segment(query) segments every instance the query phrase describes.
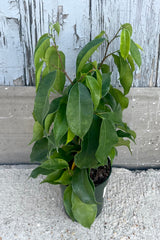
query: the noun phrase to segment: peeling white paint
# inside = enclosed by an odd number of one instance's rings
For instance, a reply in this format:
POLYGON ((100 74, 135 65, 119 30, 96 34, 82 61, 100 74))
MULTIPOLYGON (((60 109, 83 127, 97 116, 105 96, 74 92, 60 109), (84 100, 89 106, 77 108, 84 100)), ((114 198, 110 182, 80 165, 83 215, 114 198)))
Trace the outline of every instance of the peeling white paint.
MULTIPOLYGON (((124 0, 114 0, 114 5, 112 0, 105 1, 99 0, 90 0, 86 1, 78 0, 74 2, 71 0, 19 0, 6 1, 0 0, 0 85, 34 85, 34 73, 33 56, 36 43, 41 34, 48 32, 49 22, 51 22, 59 20, 62 28, 58 42, 59 46, 64 52, 66 56, 66 68, 68 73, 71 78, 75 78, 75 60, 79 51, 91 38, 93 39, 103 28, 111 38, 121 23, 130 22, 133 27, 133 38, 143 47, 144 51, 142 54, 142 66, 141 71, 137 67, 134 77, 134 86, 147 86, 149 87, 160 86, 160 42, 159 38, 160 28, 160 7, 159 0, 132 0, 128 1, 124 0)), ((118 85, 118 76, 116 70, 112 76, 112 81, 114 85, 118 85)), ((111 50, 116 50, 118 46, 118 40, 112 45, 111 50)), ((98 53, 99 57, 103 56, 104 52, 103 46, 98 53)))

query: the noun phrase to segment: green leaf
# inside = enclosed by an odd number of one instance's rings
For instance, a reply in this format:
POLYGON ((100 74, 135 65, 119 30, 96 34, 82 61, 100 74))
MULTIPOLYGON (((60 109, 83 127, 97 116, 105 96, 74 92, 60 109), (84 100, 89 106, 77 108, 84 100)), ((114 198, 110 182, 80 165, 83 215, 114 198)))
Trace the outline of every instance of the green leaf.
MULTIPOLYGON (((103 104, 106 105, 111 106, 109 107, 113 110, 111 111, 115 111, 117 107, 117 103, 114 97, 109 93, 104 97, 103 97, 102 101, 103 99, 103 104)), ((109 87, 111 87, 110 90, 111 91, 112 86, 109 87)))
POLYGON ((33 143, 33 142, 38 140, 42 138, 43 136, 43 127, 39 124, 40 123, 36 121, 34 124, 33 129, 33 137, 30 143, 30 144, 33 143))
POLYGON ((100 128, 101 124, 101 119, 95 115, 91 126, 89 130, 85 136, 81 144, 81 151, 77 154, 75 156, 75 164, 80 168, 93 168, 97 166, 97 160, 95 156, 96 151, 98 147, 99 141, 100 128))
POLYGON ((99 34, 94 38, 96 39, 101 38, 105 33, 105 31, 101 31, 100 34, 99 34))
POLYGON ((124 90, 124 95, 127 95, 129 92, 132 85, 133 79, 133 74, 127 61, 125 60, 121 57, 120 58, 120 82, 124 90))
POLYGON ((62 184, 62 185, 66 185, 66 186, 71 184, 72 183, 72 179, 73 171, 69 169, 68 169, 66 170, 65 170, 61 176, 56 181, 55 179, 55 183, 62 184))
POLYGON ((50 39, 49 37, 45 37, 47 38, 43 38, 41 41, 41 45, 40 43, 38 48, 36 48, 34 56, 34 62, 36 69, 38 65, 41 60, 45 57, 45 53, 48 48, 49 48, 50 44, 50 39))
POLYGON ((89 59, 91 56, 102 43, 104 42, 105 38, 97 38, 99 39, 95 39, 91 41, 87 44, 84 47, 79 53, 77 57, 76 64, 76 70, 77 74, 81 71, 84 65, 89 59))
POLYGON ((76 135, 72 133, 70 129, 68 129, 67 137, 67 141, 66 144, 67 144, 73 140, 75 136, 76 135))
POLYGON ((60 26, 59 22, 56 22, 53 26, 53 27, 59 36, 60 30, 60 26))
POLYGON ((40 166, 41 167, 45 169, 52 170, 64 169, 68 167, 69 167, 68 162, 62 159, 58 158, 54 158, 50 157, 49 159, 43 162, 40 166))
POLYGON ((97 213, 97 205, 95 204, 87 204, 82 202, 74 192, 72 192, 72 199, 71 197, 72 205, 72 212, 75 219, 83 226, 87 228, 90 228, 96 217, 97 213))
POLYGON ((93 187, 90 181, 89 176, 88 169, 82 169, 76 168, 74 171, 74 173, 72 179, 72 187, 75 194, 79 197, 82 202, 90 204, 96 203, 95 195, 93 187))
POLYGON ((42 61, 37 64, 36 73, 36 91, 37 91, 41 76, 43 66, 44 62, 45 61, 42 61))
POLYGON ((78 83, 74 84, 70 91, 68 99, 67 108, 67 113, 66 111, 68 124, 70 129, 73 133, 81 138, 86 134, 90 127, 92 122, 93 116, 93 105, 91 97, 89 92, 87 88, 81 83, 78 83))
POLYGON ((114 88, 111 86, 110 88, 110 92, 113 97, 115 98, 116 102, 120 104, 122 109, 123 110, 128 107, 129 101, 127 97, 125 97, 123 93, 118 89, 114 88))
POLYGON ((118 137, 124 138, 128 138, 131 139, 135 144, 135 141, 131 134, 123 131, 122 130, 118 130, 117 133, 118 137))
POLYGON ((86 76, 86 84, 89 89, 91 93, 91 97, 94 104, 94 110, 96 110, 97 106, 98 108, 99 102, 100 100, 102 95, 102 91, 101 86, 100 87, 98 80, 91 76, 86 76))
POLYGON ((74 221, 75 221, 72 211, 72 203, 71 199, 72 195, 72 188, 73 187, 70 186, 66 187, 66 188, 64 192, 64 195, 63 200, 65 209, 70 218, 74 221))
POLYGON ((137 46, 135 42, 131 39, 130 51, 131 55, 135 62, 138 66, 140 69, 141 63, 141 55, 137 46))
POLYGON ((116 155, 117 155, 117 151, 116 148, 113 147, 111 150, 110 154, 109 155, 110 160, 111 162, 111 166, 113 163, 113 161, 116 155))
POLYGON ((124 140, 123 138, 119 138, 119 140, 117 144, 115 145, 118 146, 124 146, 128 147, 129 150, 132 155, 132 152, 130 146, 130 141, 128 140, 124 140))
POLYGON ((111 73, 105 73, 103 74, 102 75, 102 97, 103 97, 109 92, 111 80, 111 73))
POLYGON ((138 48, 142 51, 145 51, 143 49, 139 44, 135 43, 138 48))
POLYGON ((104 165, 106 164, 108 160, 107 158, 111 151, 112 147, 116 146, 115 145, 118 141, 118 137, 114 126, 112 122, 106 118, 105 117, 102 121, 102 123, 100 131, 99 145, 97 150, 96 153, 96 157, 99 162, 104 165))
POLYGON ((121 33, 120 42, 120 50, 121 56, 125 59, 127 58, 130 50, 130 35, 129 31, 125 28, 123 28, 121 33))
POLYGON ((51 103, 50 104, 48 114, 55 113, 56 113, 59 108, 61 100, 62 100, 62 97, 58 97, 58 98, 53 99, 51 103))
POLYGON ((112 54, 113 58, 114 58, 114 62, 116 65, 118 69, 119 74, 120 72, 120 57, 118 55, 112 54))
MULTIPOLYGON (((110 73, 110 66, 106 64, 102 64, 101 68, 100 68, 103 74, 104 73, 110 73)), ((100 65, 101 64, 98 64, 98 68, 100 65)))
POLYGON ((55 143, 57 147, 59 147, 60 141, 65 134, 66 134, 68 130, 68 126, 66 116, 66 104, 61 104, 58 111, 57 110, 56 116, 54 121, 53 132, 55 139, 55 143))
POLYGON ((42 175, 47 175, 51 173, 52 171, 53 170, 44 169, 40 167, 38 167, 34 169, 31 173, 30 177, 34 178, 39 177, 37 176, 41 174, 42 175))
POLYGON ((35 99, 33 114, 34 114, 36 120, 42 125, 43 125, 43 121, 49 109, 49 93, 54 81, 56 76, 56 72, 51 72, 41 81, 38 87, 37 92, 35 99))
POLYGON ((132 35, 132 27, 130 23, 126 23, 120 26, 123 28, 124 28, 129 31, 131 37, 132 35))
POLYGON ((46 133, 48 134, 51 126, 54 120, 55 114, 53 113, 50 114, 49 113, 45 119, 45 123, 44 124, 46 133))
POLYGON ((133 59, 131 56, 132 55, 128 55, 127 59, 130 65, 132 72, 136 71, 135 70, 135 67, 133 59))
POLYGON ((51 72, 55 70, 56 70, 56 76, 55 80, 53 84, 53 89, 61 93, 63 91, 65 82, 65 75, 63 71, 64 71, 65 67, 65 56, 63 52, 59 51, 53 46, 48 48, 45 54, 45 58, 46 66, 48 67, 48 71, 51 72))
POLYGON ((41 183, 47 183, 45 182, 52 184, 59 184, 55 181, 59 178, 60 178, 60 177, 64 171, 65 170, 57 170, 53 172, 48 175, 41 183))
POLYGON ((34 54, 34 56, 37 50, 46 39, 50 39, 51 37, 47 34, 49 33, 46 33, 42 35, 39 39, 36 46, 34 54))
POLYGON ((48 142, 47 138, 43 138, 35 142, 35 144, 33 146, 32 151, 30 156, 31 162, 41 162, 46 159, 48 152, 48 142))
POLYGON ((136 133, 127 126, 127 123, 121 123, 120 125, 119 123, 117 127, 122 130, 130 134, 131 134, 131 136, 135 139, 136 137, 136 133))

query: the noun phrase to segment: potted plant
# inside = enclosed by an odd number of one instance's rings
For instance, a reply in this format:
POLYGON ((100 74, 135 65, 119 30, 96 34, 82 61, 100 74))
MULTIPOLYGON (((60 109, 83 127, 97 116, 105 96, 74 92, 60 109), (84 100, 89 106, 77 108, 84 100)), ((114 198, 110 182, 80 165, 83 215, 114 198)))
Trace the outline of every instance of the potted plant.
POLYGON ((41 183, 59 184, 64 186, 64 194, 63 199, 66 212, 72 220, 76 220, 85 227, 89 228, 102 208, 103 200, 103 190, 111 171, 112 162, 117 153, 116 147, 124 145, 130 150, 130 141, 135 141, 136 134, 122 121, 122 111, 128 107, 129 100, 126 96, 129 92, 132 85, 135 62, 140 68, 141 62, 141 57, 139 49, 143 49, 131 39, 132 33, 132 26, 128 23, 121 25, 114 37, 110 40, 105 32, 103 31, 91 41, 85 45, 78 55, 76 61, 76 76, 74 80, 69 77, 65 69, 65 56, 63 52, 59 50, 56 43, 56 39, 60 31, 60 26, 58 22, 51 26, 51 32, 40 37, 35 50, 34 59, 36 74, 36 95, 34 105, 33 116, 35 121, 33 129, 33 138, 31 142, 34 143, 30 157, 32 162, 38 162, 40 165, 32 171, 30 177, 35 178, 40 174, 47 176, 41 183), (111 85, 111 74, 110 67, 104 61, 109 57, 113 57, 114 62, 118 69, 120 83, 123 88, 117 89, 111 85), (103 58, 100 62, 90 60, 93 54, 102 43, 106 46, 103 58), (113 52, 108 52, 111 44, 118 36, 120 39, 120 46, 118 50, 113 52), (71 83, 66 87, 64 87, 66 79, 71 83), (57 95, 52 96, 52 92, 57 95))

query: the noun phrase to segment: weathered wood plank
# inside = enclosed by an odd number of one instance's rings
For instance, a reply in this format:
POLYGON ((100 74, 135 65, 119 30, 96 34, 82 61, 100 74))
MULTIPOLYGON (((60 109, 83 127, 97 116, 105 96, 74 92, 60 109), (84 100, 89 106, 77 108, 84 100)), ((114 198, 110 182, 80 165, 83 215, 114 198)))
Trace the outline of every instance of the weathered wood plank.
MULTIPOLYGON (((160 88, 132 88, 130 95, 130 104, 128 109, 124 113, 124 119, 132 129, 136 131, 137 134, 136 145, 132 144, 131 148, 133 149, 133 155, 131 156, 127 148, 121 147, 118 148, 119 152, 118 158, 114 162, 115 166, 120 166, 133 168, 135 167, 139 168, 146 167, 160 167, 159 150, 160 152, 160 88)), ((35 87, 0 87, 0 100, 1 104, 0 113, 0 163, 6 164, 11 163, 29 163, 29 157, 31 150, 31 146, 27 146, 32 138, 32 131, 34 122, 32 116, 35 92, 35 87)))

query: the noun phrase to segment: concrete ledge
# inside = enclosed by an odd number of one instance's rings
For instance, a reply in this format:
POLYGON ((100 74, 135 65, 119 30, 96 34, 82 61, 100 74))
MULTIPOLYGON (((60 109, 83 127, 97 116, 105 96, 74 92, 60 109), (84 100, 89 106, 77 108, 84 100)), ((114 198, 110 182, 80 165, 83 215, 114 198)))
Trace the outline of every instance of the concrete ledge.
MULTIPOLYGON (((160 88, 132 88, 129 96, 130 100, 130 106, 124 113, 124 119, 132 129, 133 128, 137 134, 136 145, 132 145, 133 153, 132 157, 126 148, 119 148, 119 155, 114 163, 117 167, 121 166, 131 168, 145 168, 149 167, 158 168, 160 167, 160 148, 159 150, 160 142, 160 88)), ((35 92, 35 87, 0 87, 0 101, 1 105, 0 110, 0 164, 29 163, 29 157, 31 150, 31 146, 27 146, 32 137, 33 120, 32 115, 35 92)))
POLYGON ((126 240, 131 239, 138 240, 145 239, 149 240, 152 239, 156 240, 160 239, 160 224, 159 220, 160 216, 160 186, 160 171, 152 170, 137 172, 133 172, 123 169, 113 169, 107 188, 104 200, 104 208, 102 213, 95 221, 90 230, 84 228, 76 222, 72 222, 65 214, 62 205, 60 187, 47 184, 40 185, 41 177, 35 180, 28 178, 32 169, 26 169, 22 166, 17 167, 1 166, 0 171, 0 239, 5 240, 70 240, 68 239, 77 240, 126 240))

